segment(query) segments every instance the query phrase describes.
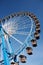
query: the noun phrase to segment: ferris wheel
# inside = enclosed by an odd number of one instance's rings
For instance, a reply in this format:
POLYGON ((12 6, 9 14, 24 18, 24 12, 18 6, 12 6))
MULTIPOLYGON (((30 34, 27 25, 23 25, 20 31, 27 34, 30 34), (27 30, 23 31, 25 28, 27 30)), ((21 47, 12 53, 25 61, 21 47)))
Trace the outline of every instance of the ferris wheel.
POLYGON ((28 55, 32 55, 33 54, 32 51, 33 50, 32 47, 33 46, 34 47, 38 46, 37 45, 37 40, 40 39, 40 24, 38 19, 33 13, 29 12, 18 12, 20 13, 15 13, 8 16, 7 16, 1 20, 0 21, 0 53, 1 51, 0 56, 0 64, 3 65, 19 65, 19 61, 17 61, 17 56, 19 56, 20 60, 20 62, 25 63, 26 63, 26 61, 27 57, 23 54, 20 54, 25 48, 28 55), (31 46, 31 45, 32 45, 32 46, 31 46))

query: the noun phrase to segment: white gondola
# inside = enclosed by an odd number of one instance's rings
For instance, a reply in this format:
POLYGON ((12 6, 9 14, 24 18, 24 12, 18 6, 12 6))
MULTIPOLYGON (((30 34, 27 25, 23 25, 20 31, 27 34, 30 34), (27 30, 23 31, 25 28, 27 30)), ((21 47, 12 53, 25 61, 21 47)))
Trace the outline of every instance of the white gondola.
POLYGON ((8 20, 10 19, 10 16, 6 16, 5 19, 8 20))
POLYGON ((35 39, 32 39, 31 42, 32 42, 32 46, 35 47, 37 46, 37 43, 35 39))
POLYGON ((34 34, 35 38, 38 40, 40 37, 39 33, 36 31, 34 34))
POLYGON ((31 47, 27 47, 26 50, 28 55, 32 55, 32 48, 31 47))
POLYGON ((36 30, 39 34, 40 32, 40 27, 38 26, 36 26, 36 30))
POLYGON ((3 22, 5 22, 5 19, 2 19, 3 22))
POLYGON ((11 61, 11 65, 14 65, 16 63, 12 62, 11 61))
POLYGON ((35 20, 35 24, 38 25, 39 25, 39 20, 37 20, 39 19, 35 20))
POLYGON ((36 22, 36 26, 40 26, 40 23, 38 22, 36 22))
POLYGON ((35 20, 37 20, 37 17, 35 16, 31 17, 35 20))
POLYGON ((11 65, 19 65, 19 63, 17 62, 11 62, 11 65))
POLYGON ((12 17, 16 16, 16 14, 11 14, 10 17, 14 18, 12 17))
POLYGON ((26 63, 26 56, 22 55, 19 56, 21 62, 24 63, 26 63))

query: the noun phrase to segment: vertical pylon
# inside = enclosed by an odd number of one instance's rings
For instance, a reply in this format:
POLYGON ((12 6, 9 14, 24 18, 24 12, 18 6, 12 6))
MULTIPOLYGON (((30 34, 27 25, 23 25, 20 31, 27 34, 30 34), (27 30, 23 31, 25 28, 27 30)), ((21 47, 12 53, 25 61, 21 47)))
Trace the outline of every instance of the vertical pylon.
POLYGON ((10 60, 9 62, 8 54, 6 52, 6 48, 5 44, 4 33, 2 28, 0 28, 0 36, 2 40, 2 48, 4 60, 4 65, 10 65, 10 60))

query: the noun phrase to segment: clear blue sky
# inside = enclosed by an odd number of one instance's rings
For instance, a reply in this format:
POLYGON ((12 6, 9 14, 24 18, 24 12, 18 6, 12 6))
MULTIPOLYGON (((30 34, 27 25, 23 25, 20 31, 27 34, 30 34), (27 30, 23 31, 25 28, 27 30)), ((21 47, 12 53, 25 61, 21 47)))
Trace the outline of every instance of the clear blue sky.
POLYGON ((31 57, 27 55, 28 59, 27 63, 25 64, 19 64, 22 65, 43 65, 43 0, 0 0, 0 18, 4 18, 3 17, 8 15, 12 13, 23 11, 29 11, 34 13, 39 19, 41 27, 40 40, 39 39, 37 48, 33 48, 34 50, 33 51, 33 55, 31 57))

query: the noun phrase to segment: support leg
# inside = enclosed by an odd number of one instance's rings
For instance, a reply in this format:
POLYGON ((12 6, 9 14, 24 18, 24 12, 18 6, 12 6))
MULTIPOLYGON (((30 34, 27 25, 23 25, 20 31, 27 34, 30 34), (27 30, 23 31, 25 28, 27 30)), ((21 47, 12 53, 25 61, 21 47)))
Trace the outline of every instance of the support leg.
POLYGON ((4 65, 10 65, 9 58, 8 59, 8 54, 6 52, 6 48, 5 43, 4 34, 2 28, 1 28, 0 32, 2 40, 2 47, 4 59, 4 65))

